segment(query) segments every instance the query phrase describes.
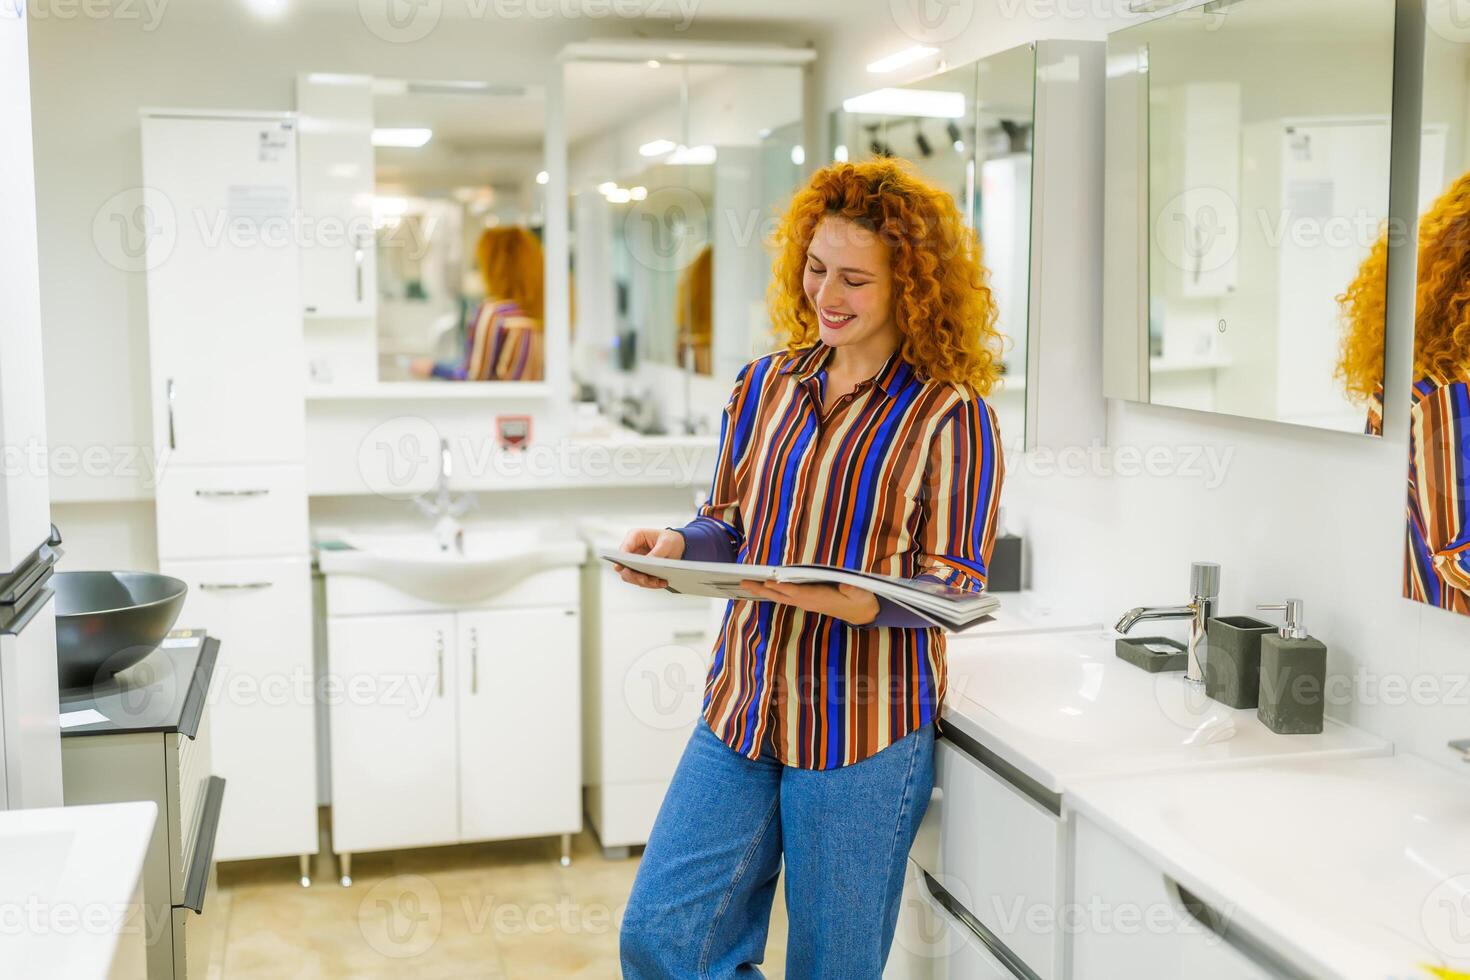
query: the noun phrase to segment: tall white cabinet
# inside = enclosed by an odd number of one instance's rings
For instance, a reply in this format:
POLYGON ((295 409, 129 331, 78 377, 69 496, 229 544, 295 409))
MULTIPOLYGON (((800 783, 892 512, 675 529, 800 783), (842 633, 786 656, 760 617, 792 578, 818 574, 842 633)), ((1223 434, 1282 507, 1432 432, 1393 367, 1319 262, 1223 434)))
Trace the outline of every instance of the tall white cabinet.
POLYGON ((301 855, 317 851, 310 568, 304 453, 304 360, 300 292, 302 249, 297 197, 297 130, 294 114, 147 110, 142 114, 143 174, 154 225, 146 256, 154 442, 164 466, 156 496, 160 571, 186 581, 190 591, 179 625, 206 629, 221 640, 212 723, 214 769, 230 785, 214 852, 219 861, 301 855))
POLYGON ((45 544, 50 530, 48 483, 45 460, 46 436, 42 365, 38 256, 25 4, 18 4, 9 13, 0 5, 0 150, 0 445, 17 454, 0 467, 0 809, 62 805, 62 792, 54 615, 49 589, 41 579, 52 559, 45 544))

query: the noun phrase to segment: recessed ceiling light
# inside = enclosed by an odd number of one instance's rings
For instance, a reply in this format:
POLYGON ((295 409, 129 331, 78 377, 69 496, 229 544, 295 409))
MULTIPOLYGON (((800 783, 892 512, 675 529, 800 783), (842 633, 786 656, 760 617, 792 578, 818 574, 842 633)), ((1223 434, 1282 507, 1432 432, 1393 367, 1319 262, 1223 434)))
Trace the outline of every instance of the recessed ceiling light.
POLYGON ((641 201, 646 199, 648 192, 646 187, 640 185, 630 188, 630 194, 633 201, 641 201))
POLYGON ((805 161, 805 154, 804 147, 799 144, 792 147, 790 153, 790 158, 793 165, 798 166, 804 165, 805 161))
POLYGON ((961 119, 965 114, 965 95, 961 92, 953 91, 885 88, 844 100, 843 110, 854 114, 961 119))
POLYGON ((849 158, 849 152, 846 144, 839 144, 834 147, 833 155, 835 162, 847 162, 849 158))
POLYGON ((549 172, 544 170, 537 172, 535 179, 537 184, 544 185, 549 182, 549 172))
POLYGON ((655 59, 650 59, 645 62, 647 68, 656 69, 661 67, 661 63, 655 59))
POLYGON ((921 45, 915 45, 880 59, 867 65, 867 70, 871 73, 885 73, 890 72, 936 54, 940 52, 938 48, 921 45))
POLYGON ((639 146, 639 152, 641 156, 648 157, 660 156, 675 150, 676 145, 673 141, 666 139, 655 139, 639 146))
POLYGON ((408 128, 375 128, 372 132, 372 145, 377 147, 420 148, 432 139, 432 130, 428 128, 408 128))
POLYGON ((598 192, 606 196, 620 189, 616 182, 610 181, 606 181, 597 185, 598 192))

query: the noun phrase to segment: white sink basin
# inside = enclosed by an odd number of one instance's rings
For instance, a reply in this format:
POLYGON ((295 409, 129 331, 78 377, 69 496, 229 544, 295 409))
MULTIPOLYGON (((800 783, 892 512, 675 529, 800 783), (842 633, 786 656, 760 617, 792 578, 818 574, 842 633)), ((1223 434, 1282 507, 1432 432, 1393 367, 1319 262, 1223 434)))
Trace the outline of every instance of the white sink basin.
POLYGON ((998 637, 951 650, 946 719, 979 739, 1054 791, 1061 792, 1070 778, 1083 775, 1132 772, 1308 753, 1387 754, 1389 743, 1330 720, 1321 735, 1277 736, 1257 720, 1254 709, 1232 709, 1205 697, 1200 689, 1185 685, 1181 672, 1150 674, 1115 657, 1112 631, 998 637))
POLYGON ((345 575, 375 579, 415 597, 448 604, 480 601, 506 590, 534 573, 554 568, 579 565, 586 558, 586 544, 551 527, 507 526, 465 532, 463 552, 442 550, 430 531, 401 532, 343 533, 334 537, 350 545, 351 549, 318 549, 318 564, 325 576, 345 575))
POLYGON ((1386 758, 1309 760, 1114 780, 1081 781, 1069 796, 1072 805, 1152 855, 1205 901, 1230 911, 1251 935, 1290 955, 1309 973, 1345 977, 1423 977, 1422 964, 1470 971, 1470 778, 1412 756, 1386 758))

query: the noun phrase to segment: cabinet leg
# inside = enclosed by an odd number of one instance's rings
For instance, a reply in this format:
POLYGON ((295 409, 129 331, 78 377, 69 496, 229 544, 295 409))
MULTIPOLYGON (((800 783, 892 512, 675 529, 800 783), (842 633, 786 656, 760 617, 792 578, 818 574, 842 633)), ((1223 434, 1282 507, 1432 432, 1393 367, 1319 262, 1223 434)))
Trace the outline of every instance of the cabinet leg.
POLYGON ((306 854, 301 854, 298 859, 299 861, 300 885, 305 888, 311 887, 311 856, 306 854))
POLYGON ((632 856, 632 847, 625 845, 624 846, 602 847, 602 853, 604 860, 611 861, 621 861, 626 860, 632 856))
POLYGON ((561 848, 560 865, 563 867, 569 867, 571 863, 572 834, 562 834, 560 839, 561 841, 561 848))
POLYGON ((339 868, 340 874, 340 883, 342 887, 349 887, 352 885, 351 870, 351 854, 347 852, 343 852, 338 855, 339 868))

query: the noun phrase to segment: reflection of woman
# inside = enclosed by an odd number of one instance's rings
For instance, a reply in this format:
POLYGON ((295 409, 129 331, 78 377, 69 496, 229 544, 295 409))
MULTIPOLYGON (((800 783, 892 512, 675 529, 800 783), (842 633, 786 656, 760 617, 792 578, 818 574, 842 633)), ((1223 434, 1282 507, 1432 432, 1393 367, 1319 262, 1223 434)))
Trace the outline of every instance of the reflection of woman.
POLYGON ((469 320, 463 357, 459 361, 435 363, 426 358, 414 363, 412 372, 419 377, 431 376, 454 380, 541 380, 544 375, 544 354, 542 325, 544 260, 540 242, 524 227, 487 228, 477 244, 477 259, 485 287, 485 299, 469 320))
MULTIPOLYGON (((877 160, 820 169, 795 197, 781 227, 770 297, 772 319, 787 334, 787 349, 756 359, 740 371, 726 410, 709 500, 683 530, 636 529, 623 541, 624 550, 664 557, 776 564, 822 562, 904 577, 922 576, 971 593, 984 590, 1004 464, 995 416, 983 397, 997 380, 1000 339, 974 233, 964 226, 951 198, 896 161, 877 160)), ((787 976, 879 977, 893 937, 907 855, 931 794, 934 722, 946 691, 945 639, 940 629, 858 587, 747 582, 751 598, 729 602, 704 689, 704 710, 656 819, 624 917, 621 952, 625 978, 758 975, 778 873, 784 868, 789 927, 787 976)), ((624 579, 654 589, 666 583, 621 567, 624 579)))
POLYGON ((676 344, 677 363, 682 366, 691 361, 694 372, 707 375, 711 374, 712 310, 712 247, 706 244, 681 275, 676 292, 676 344))
MULTIPOLYGON (((1470 172, 1459 177, 1420 220, 1410 444, 1411 450, 1404 592, 1410 598, 1470 615, 1470 221, 1470 172)), ((1340 298, 1347 326, 1338 372, 1350 392, 1370 402, 1368 430, 1382 432, 1384 325, 1384 287, 1387 258, 1387 238, 1380 237, 1353 284, 1340 298)))

